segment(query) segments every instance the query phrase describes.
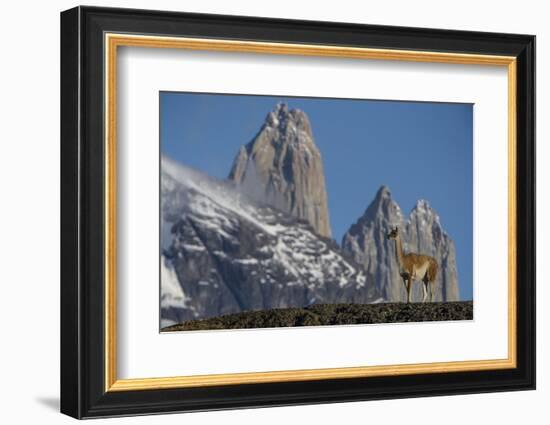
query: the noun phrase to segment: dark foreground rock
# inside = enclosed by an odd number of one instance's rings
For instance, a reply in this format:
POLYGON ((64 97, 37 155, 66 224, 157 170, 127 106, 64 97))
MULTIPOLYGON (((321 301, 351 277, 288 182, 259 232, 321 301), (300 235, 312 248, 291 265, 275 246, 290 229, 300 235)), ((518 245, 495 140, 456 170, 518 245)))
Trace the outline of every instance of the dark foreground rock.
POLYGON ((472 301, 455 302, 419 303, 345 304, 320 304, 302 308, 292 308, 255 311, 233 314, 202 320, 193 320, 163 328, 162 331, 174 331, 228 329, 263 328, 328 325, 367 324, 410 322, 473 320, 473 305, 472 301))

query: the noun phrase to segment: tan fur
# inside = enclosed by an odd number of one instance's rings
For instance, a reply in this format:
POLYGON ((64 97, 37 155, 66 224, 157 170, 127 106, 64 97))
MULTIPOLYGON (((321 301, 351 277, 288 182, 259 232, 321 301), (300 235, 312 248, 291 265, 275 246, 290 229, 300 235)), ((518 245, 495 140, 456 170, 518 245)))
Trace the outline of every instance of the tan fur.
POLYGON ((438 269, 438 265, 435 259, 429 256, 430 260, 430 265, 428 271, 428 279, 430 282, 434 282, 437 277, 438 269))
POLYGON ((395 239, 398 264, 400 268, 400 273, 403 279, 407 292, 407 301, 410 302, 411 296, 412 282, 420 280, 424 285, 424 297, 423 302, 426 302, 428 290, 430 294, 430 302, 433 295, 433 287, 437 276, 438 268, 438 264, 434 258, 426 255, 413 253, 404 254, 401 241, 397 227, 388 233, 388 239, 395 239))

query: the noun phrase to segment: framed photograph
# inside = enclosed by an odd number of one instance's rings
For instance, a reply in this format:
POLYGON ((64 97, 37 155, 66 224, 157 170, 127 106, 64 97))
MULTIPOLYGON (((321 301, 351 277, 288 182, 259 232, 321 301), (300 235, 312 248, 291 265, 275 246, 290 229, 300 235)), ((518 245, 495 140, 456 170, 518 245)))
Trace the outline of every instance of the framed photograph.
POLYGON ((89 7, 78 7, 61 13, 61 223, 61 412, 79 418, 535 389, 535 36, 89 7))

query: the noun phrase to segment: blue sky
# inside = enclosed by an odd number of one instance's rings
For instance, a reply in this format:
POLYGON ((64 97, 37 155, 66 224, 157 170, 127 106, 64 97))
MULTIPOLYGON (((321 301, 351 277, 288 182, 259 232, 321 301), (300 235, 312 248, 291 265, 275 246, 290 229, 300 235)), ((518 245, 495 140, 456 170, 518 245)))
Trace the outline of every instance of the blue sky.
POLYGON ((455 242, 461 299, 472 299, 473 165, 473 105, 466 104, 310 98, 273 96, 224 95, 160 92, 161 150, 164 154, 215 177, 226 178, 239 147, 253 139, 268 113, 280 101, 286 102, 290 108, 301 108, 309 116, 315 141, 322 154, 329 205, 329 212, 333 236, 339 244, 342 236, 366 209, 381 185, 387 185, 405 214, 409 213, 418 199, 427 199, 440 216, 442 225, 455 242))

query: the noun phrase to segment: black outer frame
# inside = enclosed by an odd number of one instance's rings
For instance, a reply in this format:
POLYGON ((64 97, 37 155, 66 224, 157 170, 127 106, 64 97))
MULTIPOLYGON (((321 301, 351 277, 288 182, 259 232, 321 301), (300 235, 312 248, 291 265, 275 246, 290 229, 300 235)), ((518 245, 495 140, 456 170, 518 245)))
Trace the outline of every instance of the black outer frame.
POLYGON ((124 9, 78 7, 61 13, 61 412, 77 418, 83 418, 236 408, 335 402, 535 389, 535 36, 366 25, 124 9), (103 36, 105 32, 113 32, 331 45, 513 56, 517 57, 517 321, 517 368, 508 370, 340 379, 298 382, 252 384, 195 388, 114 392, 104 392, 104 149, 103 145, 104 79, 104 51, 103 36))

